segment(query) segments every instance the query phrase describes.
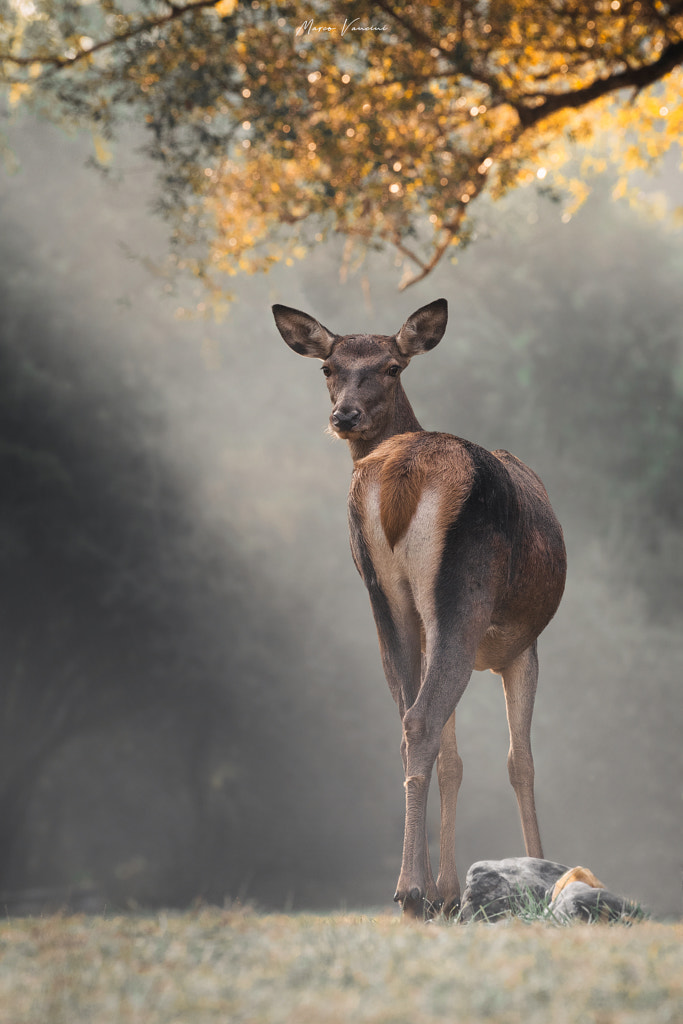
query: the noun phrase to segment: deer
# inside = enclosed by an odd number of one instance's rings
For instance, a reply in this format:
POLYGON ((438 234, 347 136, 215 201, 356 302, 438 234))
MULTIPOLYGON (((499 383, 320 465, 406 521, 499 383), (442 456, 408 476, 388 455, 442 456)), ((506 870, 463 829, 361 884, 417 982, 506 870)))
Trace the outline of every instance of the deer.
POLYGON ((455 813, 463 769, 455 734, 456 708, 474 670, 489 669, 502 677, 510 741, 507 759, 509 778, 517 799, 526 856, 543 858, 534 794, 534 766, 530 737, 538 674, 537 638, 555 614, 564 591, 567 556, 562 531, 539 476, 505 449, 491 451, 453 434, 425 431, 418 422, 400 380, 412 357, 430 351, 442 340, 448 321, 448 303, 442 297, 416 310, 395 335, 334 334, 309 314, 281 304, 272 306, 276 326, 285 342, 295 353, 320 360, 332 403, 328 430, 348 443, 354 467, 347 504, 352 560, 368 591, 386 679, 402 722, 401 755, 404 769, 405 823, 401 867, 394 897, 406 919, 457 915, 461 889, 456 868, 455 813), (427 837, 427 799, 435 762, 440 799, 439 871, 435 882, 432 872, 427 837))

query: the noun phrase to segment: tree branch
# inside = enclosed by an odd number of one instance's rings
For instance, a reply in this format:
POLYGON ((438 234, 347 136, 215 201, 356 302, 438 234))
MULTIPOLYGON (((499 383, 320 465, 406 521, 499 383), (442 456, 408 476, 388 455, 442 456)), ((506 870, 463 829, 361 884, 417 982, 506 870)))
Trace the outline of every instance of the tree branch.
MULTIPOLYGON (((661 79, 683 61, 683 40, 667 45, 656 62, 636 68, 629 67, 624 71, 618 72, 571 93, 554 94, 540 93, 525 96, 524 100, 543 99, 543 104, 536 107, 525 107, 522 100, 508 102, 516 110, 521 124, 513 134, 518 138, 542 120, 561 110, 582 107, 607 94, 630 86, 639 90, 661 79)), ((398 286, 402 290, 425 278, 442 258, 465 216, 465 207, 461 205, 454 220, 443 228, 449 232, 446 240, 437 245, 430 260, 426 262, 417 259, 394 239, 395 247, 416 262, 421 270, 398 286)), ((483 188, 486 174, 481 177, 481 183, 471 198, 475 198, 483 188)))
MULTIPOLYGON (((436 247, 431 259, 425 264, 419 261, 422 270, 402 282, 399 286, 399 290, 402 291, 428 276, 437 264, 439 263, 451 242, 455 232, 450 229, 447 232, 445 240, 436 247)), ((406 251, 400 244, 394 243, 397 249, 404 252, 406 251)), ((405 252, 409 257, 415 259, 410 252, 405 252)))
MULTIPOLYGON (((196 10, 215 6, 217 0, 199 0, 181 7, 175 5, 167 0, 170 12, 157 18, 147 20, 107 39, 99 41, 86 49, 82 48, 71 57, 49 56, 16 56, 10 53, 0 53, 0 61, 11 63, 18 67, 26 67, 37 64, 49 65, 50 71, 63 69, 91 56, 98 51, 117 45, 154 28, 160 27, 196 10)), ((0 74, 0 79, 9 80, 0 74)), ((33 80, 38 81, 42 75, 33 80)))
MULTIPOLYGON (((426 263, 417 257, 398 239, 394 238, 393 243, 396 249, 411 259, 419 266, 420 270, 409 278, 403 280, 399 286, 399 290, 404 290, 428 276, 441 260, 460 229, 466 213, 466 204, 461 202, 448 222, 443 224, 442 228, 445 233, 443 240, 436 245, 430 258, 426 263)), ((482 176, 482 182, 470 198, 475 198, 483 188, 484 176, 482 176)))
POLYGON ((560 110, 580 108, 610 93, 628 87, 635 87, 638 91, 657 81, 667 74, 683 61, 683 40, 667 45, 656 62, 636 68, 629 68, 595 81, 589 85, 571 92, 563 93, 545 93, 541 92, 527 95, 522 100, 510 103, 514 107, 525 130, 560 110), (538 106, 527 107, 524 102, 542 100, 538 106))
POLYGON ((430 49, 434 48, 448 56, 448 51, 443 49, 437 40, 436 42, 425 32, 403 15, 394 10, 392 6, 384 0, 376 0, 376 4, 382 11, 401 25, 415 38, 430 49))

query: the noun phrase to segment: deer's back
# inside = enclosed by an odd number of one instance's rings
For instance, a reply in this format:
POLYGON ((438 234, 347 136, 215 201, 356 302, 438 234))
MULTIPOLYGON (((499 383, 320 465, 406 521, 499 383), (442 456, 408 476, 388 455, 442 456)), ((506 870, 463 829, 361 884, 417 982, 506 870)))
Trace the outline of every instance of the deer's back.
POLYGON ((424 622, 436 616, 448 630, 464 612, 467 602, 479 601, 487 610, 489 624, 477 660, 477 667, 499 667, 534 640, 554 614, 563 591, 566 561, 562 532, 540 479, 519 460, 505 451, 491 452, 473 443, 449 434, 422 431, 393 436, 356 464, 349 496, 349 508, 354 558, 367 586, 379 586, 392 607, 411 599, 424 622))

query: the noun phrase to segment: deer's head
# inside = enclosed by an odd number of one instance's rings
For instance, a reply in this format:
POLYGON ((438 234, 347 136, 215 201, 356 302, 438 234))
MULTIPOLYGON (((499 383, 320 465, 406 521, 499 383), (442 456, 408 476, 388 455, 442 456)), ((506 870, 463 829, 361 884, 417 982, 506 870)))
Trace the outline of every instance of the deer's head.
POLYGON ((340 336, 332 333, 317 320, 304 312, 279 304, 272 306, 276 325, 285 342, 298 354, 320 359, 333 406, 330 423, 333 432, 343 439, 371 441, 386 434, 398 410, 407 400, 400 383, 400 375, 412 357, 435 347, 443 336, 447 322, 447 301, 442 298, 420 308, 408 318, 397 334, 391 336, 358 334, 340 336))

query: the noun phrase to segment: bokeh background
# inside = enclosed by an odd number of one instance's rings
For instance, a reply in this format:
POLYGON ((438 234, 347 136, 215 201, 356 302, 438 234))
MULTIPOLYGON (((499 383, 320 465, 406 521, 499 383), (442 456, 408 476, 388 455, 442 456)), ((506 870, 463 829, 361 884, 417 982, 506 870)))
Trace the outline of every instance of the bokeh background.
MULTIPOLYGON (((547 857, 590 867, 612 890, 639 899, 660 917, 681 914, 683 471, 683 237, 668 225, 611 200, 609 175, 572 219, 531 187, 481 211, 475 243, 404 294, 391 255, 377 253, 353 273, 341 274, 342 246, 333 240, 293 265, 237 281, 238 299, 222 323, 182 319, 183 284, 172 294, 154 268, 167 247, 164 225, 153 215, 153 173, 130 136, 117 145, 116 172, 104 177, 88 165, 93 143, 24 116, 9 131, 20 170, 0 175, 0 701, 0 888, 5 906, 37 906, 48 900, 97 907, 187 906, 195 901, 250 900, 267 909, 389 906, 400 861, 403 814, 399 719, 384 681, 367 597, 349 556, 345 504, 351 466, 347 446, 324 435, 329 402, 316 361, 297 359, 279 338, 269 310, 275 300, 310 311, 334 331, 394 332, 415 308, 442 295, 449 299, 450 326, 438 350, 413 362, 403 381, 422 425, 513 451, 541 474, 565 529, 570 575, 563 605, 540 641, 541 672, 533 732, 539 814, 547 857)), ((465 771, 458 812, 458 862, 462 875, 473 860, 523 854, 516 807, 506 770, 507 735, 500 679, 476 672, 458 710, 458 735, 465 771)), ((658 187, 674 192, 680 176, 665 165, 658 187)))

